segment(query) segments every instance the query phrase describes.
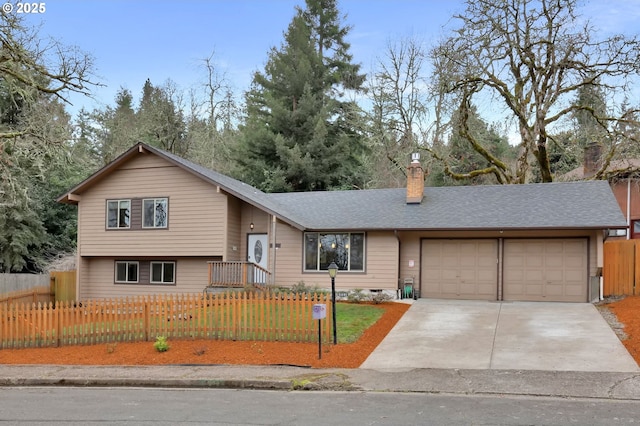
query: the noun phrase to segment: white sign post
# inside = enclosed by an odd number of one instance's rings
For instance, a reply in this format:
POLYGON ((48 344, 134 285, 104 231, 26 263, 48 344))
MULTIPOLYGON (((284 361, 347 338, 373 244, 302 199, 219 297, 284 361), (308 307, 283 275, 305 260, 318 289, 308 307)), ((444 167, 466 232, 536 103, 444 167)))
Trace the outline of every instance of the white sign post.
POLYGON ((314 304, 312 312, 313 318, 314 320, 318 320, 318 341, 319 347, 318 349, 319 359, 321 359, 321 348, 322 344, 321 321, 322 319, 326 318, 326 304, 314 304))

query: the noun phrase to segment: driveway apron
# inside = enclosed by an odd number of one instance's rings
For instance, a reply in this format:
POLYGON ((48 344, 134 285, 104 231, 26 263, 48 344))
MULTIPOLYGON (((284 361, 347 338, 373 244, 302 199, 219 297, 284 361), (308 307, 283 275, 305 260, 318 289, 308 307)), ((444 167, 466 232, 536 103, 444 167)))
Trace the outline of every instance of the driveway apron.
POLYGON ((636 372, 640 369, 608 324, 593 305, 586 303, 456 301, 451 300, 418 299, 392 330, 361 366, 361 368, 378 369, 444 368, 465 369, 496 369, 572 371, 636 372))

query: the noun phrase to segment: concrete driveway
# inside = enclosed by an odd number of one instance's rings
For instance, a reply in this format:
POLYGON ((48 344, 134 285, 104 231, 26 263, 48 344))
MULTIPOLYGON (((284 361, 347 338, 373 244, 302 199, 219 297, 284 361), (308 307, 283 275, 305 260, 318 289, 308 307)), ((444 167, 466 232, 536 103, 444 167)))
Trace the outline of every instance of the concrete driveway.
POLYGON ((372 369, 441 368, 470 369, 498 369, 572 371, 632 372, 640 371, 638 366, 607 323, 594 306, 586 303, 512 302, 454 301, 446 300, 418 299, 394 328, 360 367, 372 369))

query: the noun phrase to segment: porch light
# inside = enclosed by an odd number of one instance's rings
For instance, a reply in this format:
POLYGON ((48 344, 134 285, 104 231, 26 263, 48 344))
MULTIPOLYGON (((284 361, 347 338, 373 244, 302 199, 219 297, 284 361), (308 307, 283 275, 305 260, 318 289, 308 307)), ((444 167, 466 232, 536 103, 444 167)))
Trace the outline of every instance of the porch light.
POLYGON ((329 275, 331 279, 332 301, 332 312, 333 334, 333 339, 334 345, 337 344, 337 336, 336 313, 336 301, 335 282, 335 278, 337 274, 338 268, 334 261, 328 267, 329 275))

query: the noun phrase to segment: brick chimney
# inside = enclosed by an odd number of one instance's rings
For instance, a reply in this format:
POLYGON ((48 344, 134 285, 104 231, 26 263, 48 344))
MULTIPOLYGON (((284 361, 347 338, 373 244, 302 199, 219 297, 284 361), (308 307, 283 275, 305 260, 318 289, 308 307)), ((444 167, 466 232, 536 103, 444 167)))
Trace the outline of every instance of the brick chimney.
POLYGON ((589 178, 594 176, 601 166, 602 162, 601 155, 602 157, 602 145, 597 142, 590 142, 584 149, 583 172, 583 178, 589 178))
POLYGON ((407 177, 407 187, 406 204, 419 204, 422 202, 424 191, 424 182, 425 174, 419 160, 420 154, 415 152, 412 156, 412 160, 407 169, 408 170, 407 177))

